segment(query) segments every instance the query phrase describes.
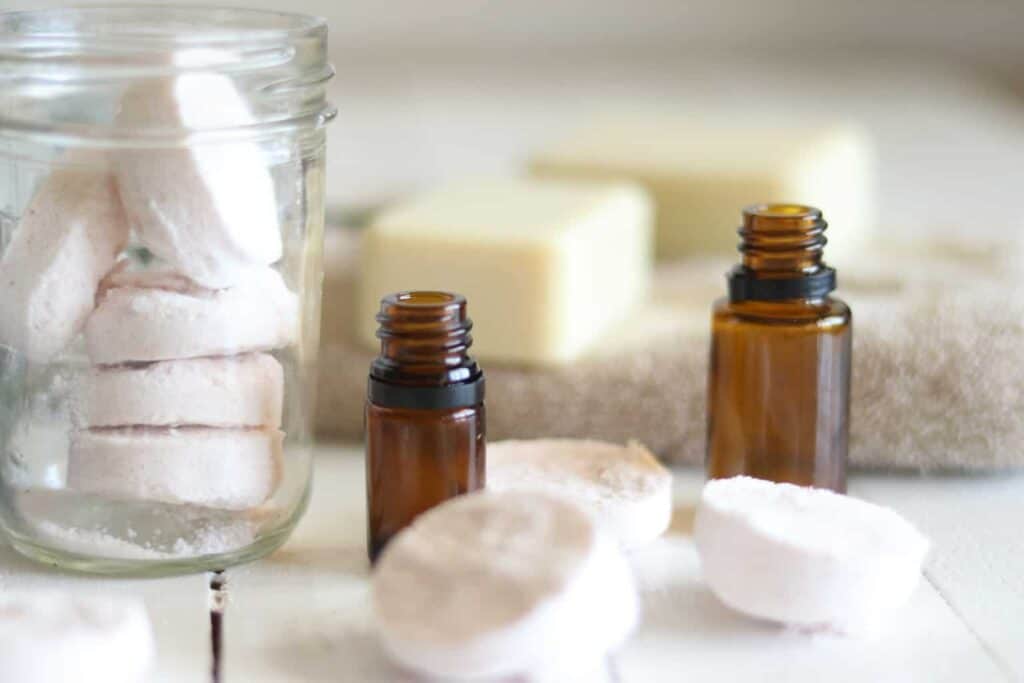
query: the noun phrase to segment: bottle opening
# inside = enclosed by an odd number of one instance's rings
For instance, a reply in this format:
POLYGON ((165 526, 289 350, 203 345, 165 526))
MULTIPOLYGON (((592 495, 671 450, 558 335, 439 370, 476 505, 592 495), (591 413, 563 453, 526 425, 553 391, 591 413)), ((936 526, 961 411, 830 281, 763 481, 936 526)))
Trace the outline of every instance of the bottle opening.
MULTIPOLYGON (((464 326, 468 323, 466 298, 460 294, 430 290, 426 291, 407 291, 395 293, 383 297, 377 319, 383 325, 382 329, 389 329, 400 323, 412 324, 423 325, 438 330, 464 326)), ((402 325, 391 329, 391 333, 409 332, 402 325)))
POLYGON ((801 217, 816 218, 821 216, 821 211, 813 207, 798 204, 782 203, 769 203, 765 204, 759 204, 750 206, 743 212, 748 215, 770 217, 801 217))
POLYGON ((462 296, 450 293, 437 291, 410 291, 408 292, 402 292, 394 295, 395 303, 408 306, 434 306, 460 302, 462 296))

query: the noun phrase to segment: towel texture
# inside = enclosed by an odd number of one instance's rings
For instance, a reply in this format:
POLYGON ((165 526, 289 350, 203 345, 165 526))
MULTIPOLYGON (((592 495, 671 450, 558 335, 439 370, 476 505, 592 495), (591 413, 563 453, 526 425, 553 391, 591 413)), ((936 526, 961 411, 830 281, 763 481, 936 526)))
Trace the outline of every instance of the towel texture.
MULTIPOLYGON (((851 463, 856 467, 938 470, 991 470, 1024 465, 1024 274, 1019 270, 1020 252, 1015 245, 970 246, 946 243, 927 247, 886 245, 839 272, 839 294, 854 311, 853 395, 851 409, 851 463)), ((723 294, 729 262, 703 260, 658 266, 652 300, 619 326, 588 358, 563 368, 541 369, 487 366, 488 438, 578 437, 615 441, 641 440, 668 463, 701 464, 704 455, 706 374, 711 301, 723 294)), ((353 232, 331 230, 325 252, 326 269, 317 425, 320 436, 361 438, 367 369, 374 353, 352 341, 354 292, 358 262, 353 232)))

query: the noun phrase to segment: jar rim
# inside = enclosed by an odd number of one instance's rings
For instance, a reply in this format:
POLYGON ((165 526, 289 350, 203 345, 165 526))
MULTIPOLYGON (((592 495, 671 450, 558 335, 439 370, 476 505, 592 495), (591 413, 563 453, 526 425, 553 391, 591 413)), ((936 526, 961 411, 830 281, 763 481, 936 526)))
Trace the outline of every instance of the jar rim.
POLYGON ((0 47, 31 40, 33 47, 45 48, 47 44, 62 45, 71 40, 87 39, 91 42, 115 41, 119 44, 138 43, 151 45, 206 46, 236 45, 255 42, 288 41, 326 31, 326 20, 317 16, 289 12, 210 5, 192 5, 173 7, 146 6, 135 4, 114 4, 51 9, 0 11, 0 47))
POLYGON ((327 24, 323 18, 298 13, 198 5, 163 7, 125 4, 0 12, 0 91, 5 92, 6 110, 0 114, 0 137, 30 138, 47 144, 161 147, 275 136, 290 130, 319 129, 334 117, 336 109, 326 101, 326 85, 335 72, 326 59, 327 24), (233 123, 181 126, 115 124, 111 120, 123 91, 137 83, 186 78, 192 83, 213 74, 234 81, 248 97, 260 100, 259 112, 233 123), (79 103, 94 92, 102 107, 79 103), (40 116, 40 112, 58 112, 52 116, 40 116))

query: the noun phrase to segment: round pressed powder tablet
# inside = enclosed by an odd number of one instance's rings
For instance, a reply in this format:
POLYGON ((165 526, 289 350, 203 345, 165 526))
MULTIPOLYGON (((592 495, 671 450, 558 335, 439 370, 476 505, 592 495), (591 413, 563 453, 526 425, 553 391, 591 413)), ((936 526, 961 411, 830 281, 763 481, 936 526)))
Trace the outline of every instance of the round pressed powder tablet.
POLYGON ((36 363, 46 362, 68 345, 81 330, 94 306, 98 283, 112 268, 119 253, 128 241, 129 228, 111 175, 88 164, 104 162, 101 157, 79 155, 69 161, 72 165, 59 168, 43 181, 26 209, 0 261, 0 342, 16 349, 36 363))
POLYGON ((372 577, 374 612, 384 647, 401 665, 418 672, 443 678, 472 679, 568 668, 576 661, 589 662, 620 645, 637 624, 638 600, 631 572, 616 543, 598 530, 590 515, 568 501, 545 494, 526 492, 480 492, 458 497, 421 515, 412 525, 394 538, 381 554, 372 577))
POLYGON ((694 537, 708 586, 725 604, 748 615, 800 627, 851 633, 872 630, 886 614, 907 602, 917 585, 930 542, 900 515, 890 509, 827 490, 771 482, 745 477, 708 481, 703 491, 695 518, 694 537))
POLYGON ((0 680, 21 683, 79 683, 86 681, 109 683, 142 683, 151 666, 154 655, 154 640, 145 608, 140 602, 132 599, 51 592, 5 592, 0 595, 0 680))
POLYGON ((88 319, 85 329, 87 353, 94 364, 115 364, 225 355, 284 347, 296 341, 299 320, 297 297, 287 288, 279 273, 268 267, 249 270, 237 285, 224 289, 206 289, 180 275, 166 271, 114 272, 102 282, 97 308, 88 319))
POLYGON ((270 354, 253 353, 235 356, 164 361, 141 365, 111 366, 94 366, 83 378, 76 393, 75 408, 76 425, 83 427, 156 426, 281 427, 283 392, 283 372, 280 363, 270 354))
POLYGON ((236 429, 193 428, 126 428, 83 430, 72 435, 67 478, 68 487, 82 492, 121 498, 192 504, 225 509, 244 509, 258 506, 272 495, 280 478, 283 434, 276 430, 236 429))
POLYGON ((672 514, 672 474, 644 447, 634 441, 625 446, 596 441, 565 439, 498 441, 487 445, 487 489, 496 491, 517 490, 539 490, 567 498, 591 512, 601 527, 617 539, 624 549, 633 549, 654 540, 668 528, 672 514))

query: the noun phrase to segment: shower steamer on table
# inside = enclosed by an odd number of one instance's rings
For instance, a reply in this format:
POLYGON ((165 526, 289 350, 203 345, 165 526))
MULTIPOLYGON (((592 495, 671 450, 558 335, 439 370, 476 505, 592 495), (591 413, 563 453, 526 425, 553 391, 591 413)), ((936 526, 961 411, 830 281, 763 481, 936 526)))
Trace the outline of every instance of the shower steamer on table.
POLYGON ((892 510, 831 491, 770 482, 746 477, 708 481, 703 491, 695 518, 694 535, 706 582, 722 602, 747 615, 808 629, 825 629, 843 633, 864 633, 879 625, 885 616, 908 601, 919 580, 930 542, 908 522, 892 510))
POLYGON ((234 356, 173 360, 141 365, 95 366, 81 379, 76 394, 74 417, 77 427, 110 427, 140 425, 161 426, 194 425, 222 427, 259 427, 276 428, 281 426, 284 382, 281 364, 271 355, 262 352, 234 356))
POLYGON ((613 540, 603 534, 586 512, 566 500, 540 493, 486 491, 460 496, 425 513, 393 539, 383 551, 372 576, 372 594, 377 627, 386 650, 405 668, 445 679, 473 679, 572 670, 577 661, 582 668, 618 647, 634 629, 638 618, 638 599, 630 568, 613 540))
POLYGON ((487 489, 494 491, 521 490, 539 490, 568 499, 591 513, 601 528, 615 538, 625 550, 637 548, 657 538, 668 528, 673 511, 671 473, 644 447, 634 441, 625 446, 597 441, 565 439, 503 441, 487 444, 487 489))
POLYGON ((152 630, 145 608, 139 601, 131 599, 55 592, 4 592, 0 596, 0 680, 12 683, 76 683, 90 681, 109 683, 142 683, 151 669, 155 648, 152 630))
POLYGON ((138 427, 131 428, 83 430, 72 434, 67 477, 67 487, 82 492, 119 498, 195 504, 214 508, 243 510, 260 505, 273 494, 281 475, 283 433, 278 430, 138 427))
MULTIPOLYGON (((268 159, 257 143, 247 140, 206 140, 181 147, 121 151, 116 158, 116 174, 125 209, 142 243, 177 270, 206 287, 217 288, 236 284, 249 266, 271 264, 282 257, 282 243, 274 183, 268 159)), ((228 75, 208 73, 186 73, 177 76, 143 81, 130 87, 123 96, 116 126, 131 128, 197 131, 238 127, 257 123, 244 97, 228 75)))
POLYGON ((268 266, 249 270, 235 286, 222 289, 207 289, 178 274, 159 270, 138 272, 116 271, 102 283, 96 309, 88 319, 85 329, 86 350, 94 364, 112 364, 226 355, 285 347, 297 340, 299 319, 297 296, 288 289, 279 273, 268 266))
POLYGON ((113 267, 117 257, 128 241, 130 229, 121 207, 112 176, 102 168, 106 164, 101 156, 79 154, 44 178, 25 210, 0 260, 0 344, 8 345, 26 355, 31 362, 43 363, 65 348, 81 330, 94 305, 98 283, 113 267))
POLYGON ((377 344, 375 317, 382 296, 396 291, 423 290, 455 291, 464 294, 473 307, 474 354, 483 360, 533 364, 550 364, 570 361, 588 350, 646 294, 651 274, 651 205, 643 190, 628 184, 510 179, 465 183, 415 197, 386 210, 364 233, 359 305, 359 334, 368 347, 377 344))
POLYGON ((658 257, 671 258, 712 251, 726 256, 734 255, 737 242, 737 208, 756 202, 794 202, 825 207, 831 217, 829 233, 829 260, 842 262, 848 253, 854 253, 871 235, 876 199, 874 151, 869 137, 857 127, 844 124, 780 124, 723 117, 711 119, 688 115, 638 114, 598 119, 534 154, 530 167, 534 176, 548 178, 628 179, 641 183, 652 195, 656 204, 658 257))

